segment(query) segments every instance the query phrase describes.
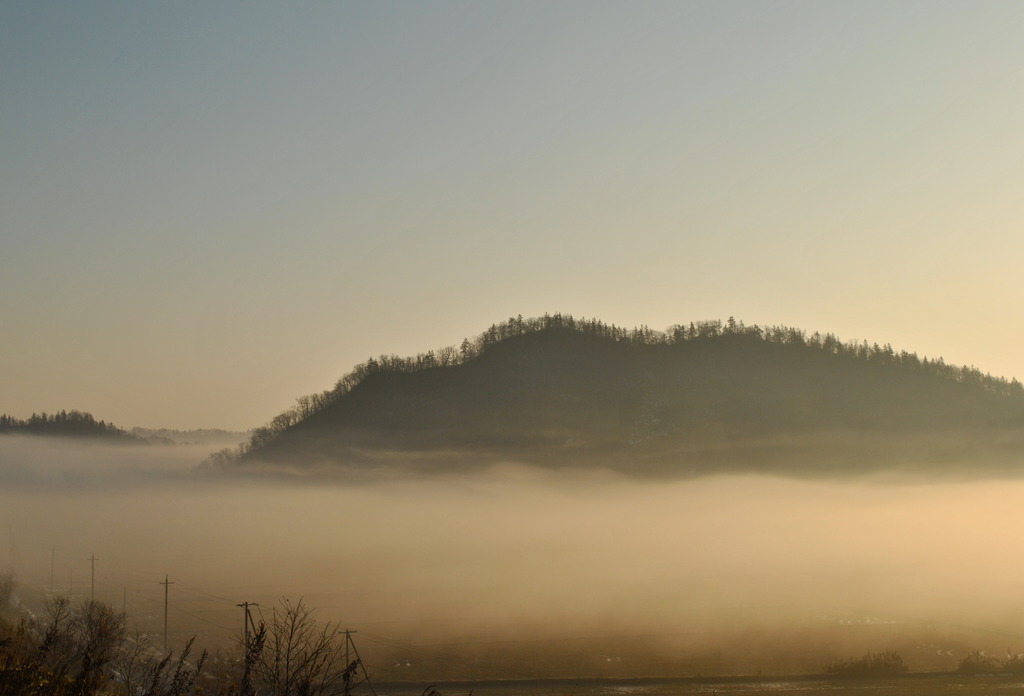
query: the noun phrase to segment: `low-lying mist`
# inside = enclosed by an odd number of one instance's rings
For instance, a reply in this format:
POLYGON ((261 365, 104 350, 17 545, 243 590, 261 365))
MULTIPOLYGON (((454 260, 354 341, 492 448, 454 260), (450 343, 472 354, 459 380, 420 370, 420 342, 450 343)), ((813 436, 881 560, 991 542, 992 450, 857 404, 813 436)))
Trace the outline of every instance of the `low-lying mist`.
POLYGON ((0 567, 13 569, 23 605, 37 611, 50 591, 125 606, 131 625, 160 634, 167 574, 172 641, 196 633, 210 647, 230 645, 242 626, 241 602, 256 602, 267 613, 283 598, 302 599, 319 617, 355 630, 369 667, 385 678, 599 676, 820 671, 832 660, 890 648, 899 649, 911 669, 954 669, 967 650, 1024 652, 1024 571, 1017 544, 1024 521, 1024 482, 1015 480, 897 484, 873 480, 814 481, 752 476, 705 477, 683 481, 637 481, 601 472, 545 472, 509 465, 474 474, 360 483, 233 480, 199 475, 194 469, 209 447, 110 446, 48 439, 0 437, 0 521, 8 537, 0 552, 0 567))

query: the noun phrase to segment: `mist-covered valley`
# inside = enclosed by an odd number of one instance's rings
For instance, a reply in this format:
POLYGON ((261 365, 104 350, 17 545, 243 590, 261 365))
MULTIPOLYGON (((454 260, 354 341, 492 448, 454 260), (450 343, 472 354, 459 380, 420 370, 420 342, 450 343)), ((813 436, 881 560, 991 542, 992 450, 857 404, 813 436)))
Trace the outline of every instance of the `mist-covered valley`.
POLYGON ((92 592, 90 556, 95 554, 95 598, 127 611, 130 624, 158 635, 162 630, 165 573, 168 579, 170 642, 195 634, 210 647, 231 648, 242 626, 241 602, 255 602, 268 614, 284 598, 304 601, 320 618, 357 631, 367 665, 381 679, 685 676, 689 675, 822 672, 827 663, 872 651, 897 648, 911 670, 952 670, 974 649, 1000 655, 1024 652, 1024 603, 1017 543, 1024 518, 1024 481, 1012 478, 932 481, 873 478, 808 479, 746 475, 710 476, 681 480, 635 480, 603 469, 556 471, 506 463, 471 472, 347 481, 343 478, 294 480, 213 476, 195 467, 210 447, 119 445, 56 438, 0 437, 0 523, 7 534, 0 565, 16 574, 18 600, 37 612, 49 592, 82 600, 92 592))
POLYGON ((682 696, 681 691, 577 690, 575 680, 698 675, 827 675, 822 685, 858 674, 899 674, 900 689, 868 684, 877 693, 942 693, 904 685, 924 675, 957 687, 992 671, 1000 689, 1024 692, 1024 564, 1017 556, 1024 516, 1023 201, 1024 11, 1013 2, 756 2, 230 2, 148 3, 0 2, 0 328, 0 696, 198 696, 321 696, 346 693, 348 627, 375 682, 406 682, 387 696, 682 696), (329 633, 330 669, 280 679, 281 650, 263 650, 259 631, 302 604, 329 633), (424 689, 445 679, 574 679, 552 687, 424 689), (135 656, 149 678, 164 663, 166 679, 130 678, 120 662, 135 656), (172 666, 195 634, 188 681, 172 666), (253 606, 252 639, 240 646, 245 603, 253 606), (208 680, 198 665, 203 647, 220 661, 208 680))

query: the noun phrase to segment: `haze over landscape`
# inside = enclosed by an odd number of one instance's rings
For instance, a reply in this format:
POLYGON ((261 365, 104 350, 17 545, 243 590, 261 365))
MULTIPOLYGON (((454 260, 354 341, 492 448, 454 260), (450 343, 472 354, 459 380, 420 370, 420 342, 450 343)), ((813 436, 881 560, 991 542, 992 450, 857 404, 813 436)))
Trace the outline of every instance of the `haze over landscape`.
POLYGON ((267 620, 284 598, 308 603, 320 619, 358 630, 365 661, 382 681, 814 674, 855 656, 896 650, 910 672, 952 672, 972 658, 991 669, 1024 665, 1024 569, 1015 551, 1024 516, 1024 408, 1020 269, 1024 135, 1024 7, 992 2, 319 3, 257 3, 8 3, 0 6, 0 494, 0 631, 23 610, 40 613, 49 595, 109 602, 145 633, 160 634, 167 590, 172 641, 235 649, 245 602, 258 602, 267 620))

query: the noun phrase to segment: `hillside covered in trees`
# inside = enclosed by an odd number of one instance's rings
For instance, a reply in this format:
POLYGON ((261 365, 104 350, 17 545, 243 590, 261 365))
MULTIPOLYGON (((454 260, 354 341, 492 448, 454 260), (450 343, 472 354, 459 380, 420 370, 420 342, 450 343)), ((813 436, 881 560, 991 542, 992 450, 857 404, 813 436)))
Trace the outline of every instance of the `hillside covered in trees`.
POLYGON ((90 413, 74 410, 68 411, 63 410, 51 414, 43 413, 39 414, 33 413, 28 419, 22 420, 6 414, 0 414, 0 434, 17 434, 93 438, 137 442, 141 439, 103 420, 97 421, 90 413))
POLYGON ((556 468, 602 466, 630 474, 686 476, 726 471, 841 474, 899 468, 931 472, 1015 472, 1024 461, 1024 389, 1021 384, 876 344, 843 342, 835 337, 786 327, 747 326, 732 319, 679 325, 662 332, 643 327, 629 330, 563 314, 533 319, 514 318, 491 327, 473 341, 408 358, 381 356, 359 365, 330 390, 302 398, 236 449, 213 454, 207 462, 214 468, 253 469, 268 465, 301 472, 333 470, 355 473, 394 467, 421 471, 466 469, 488 463, 517 462, 556 468))

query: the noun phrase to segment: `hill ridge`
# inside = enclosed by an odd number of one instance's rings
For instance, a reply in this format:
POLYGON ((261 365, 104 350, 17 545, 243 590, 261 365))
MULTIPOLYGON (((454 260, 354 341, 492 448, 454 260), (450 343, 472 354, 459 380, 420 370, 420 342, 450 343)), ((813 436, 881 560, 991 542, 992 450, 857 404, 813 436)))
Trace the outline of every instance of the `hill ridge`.
POLYGON ((210 456, 211 467, 292 461, 339 464, 363 470, 397 462, 421 468, 448 468, 470 462, 508 460, 551 465, 602 463, 619 469, 664 471, 672 460, 701 460, 702 471, 726 442, 733 453, 753 448, 744 458, 766 461, 764 444, 797 437, 805 450, 811 443, 832 455, 852 456, 851 433, 904 436, 907 442, 931 439, 936 443, 960 430, 988 439, 996 429, 1016 435, 1024 429, 1024 389, 1021 384, 881 345, 841 341, 834 336, 781 326, 747 326, 735 319, 696 322, 657 332, 644 326, 628 330, 601 322, 557 314, 531 319, 513 318, 492 326, 472 341, 407 358, 380 356, 359 364, 330 390, 305 397, 253 434, 248 442, 210 456))
POLYGON ((91 413, 75 410, 62 410, 51 413, 34 413, 27 419, 21 419, 5 414, 0 414, 0 434, 21 434, 45 436, 101 438, 108 440, 139 442, 145 440, 103 420, 97 421, 91 413))

